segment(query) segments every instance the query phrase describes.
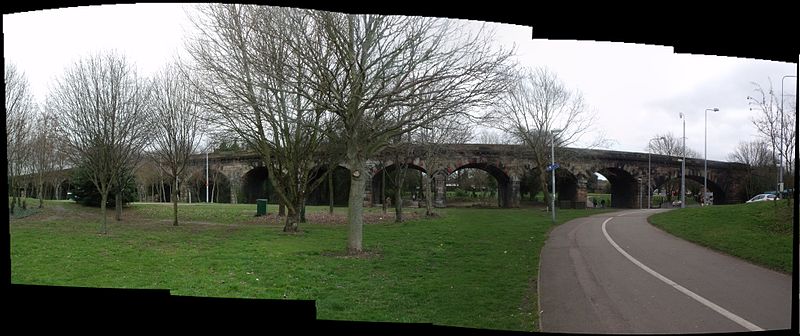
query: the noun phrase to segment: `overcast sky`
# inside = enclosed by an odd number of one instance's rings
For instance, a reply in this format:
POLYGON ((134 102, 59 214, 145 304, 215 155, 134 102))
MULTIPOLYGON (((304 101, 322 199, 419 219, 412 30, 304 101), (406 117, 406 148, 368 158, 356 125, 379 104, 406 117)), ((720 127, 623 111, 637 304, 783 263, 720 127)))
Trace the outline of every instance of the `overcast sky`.
MULTIPOLYGON (((657 134, 671 132, 680 138, 683 126, 678 112, 686 113, 687 146, 702 154, 704 141, 704 112, 706 108, 719 107, 720 113, 708 112, 708 160, 725 160, 739 141, 755 139, 756 131, 751 122, 756 112, 748 109, 746 96, 753 94, 753 80, 768 88, 770 77, 776 92, 780 91, 782 75, 797 75, 797 63, 791 63, 701 55, 675 54, 670 47, 608 42, 531 40, 531 27, 504 24, 493 24, 497 34, 497 43, 517 47, 519 64, 527 66, 545 66, 556 73, 567 87, 580 90, 597 116, 595 128, 614 141, 609 150, 646 152, 647 141, 657 134)), ((49 10, 3 15, 4 51, 5 61, 16 64, 27 76, 38 100, 43 100, 54 78, 62 74, 65 68, 79 58, 95 52, 117 48, 135 63, 142 74, 152 74, 182 50, 184 33, 191 30, 182 4, 139 4, 134 5, 108 5, 49 10)), ((796 91, 796 79, 787 78, 784 91, 792 100, 796 91)))

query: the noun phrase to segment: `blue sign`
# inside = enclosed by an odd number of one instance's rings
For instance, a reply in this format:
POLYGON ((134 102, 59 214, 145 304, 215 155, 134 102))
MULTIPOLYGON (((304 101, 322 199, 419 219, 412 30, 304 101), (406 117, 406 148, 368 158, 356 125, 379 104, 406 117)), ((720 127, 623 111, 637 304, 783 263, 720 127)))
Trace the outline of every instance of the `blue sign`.
POLYGON ((554 163, 554 164, 547 165, 546 170, 548 172, 553 170, 556 169, 560 168, 560 165, 558 163, 554 163))

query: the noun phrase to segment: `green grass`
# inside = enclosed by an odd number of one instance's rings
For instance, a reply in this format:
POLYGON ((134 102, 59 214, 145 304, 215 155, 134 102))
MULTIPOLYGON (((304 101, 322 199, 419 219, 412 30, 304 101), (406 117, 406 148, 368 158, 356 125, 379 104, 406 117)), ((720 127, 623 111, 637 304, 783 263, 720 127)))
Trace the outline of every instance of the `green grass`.
MULTIPOLYGON (((441 218, 410 221, 399 224, 369 224, 364 226, 364 246, 373 256, 357 258, 343 256, 347 233, 346 225, 301 224, 301 234, 282 234, 280 224, 269 225, 252 220, 256 205, 180 205, 181 219, 197 222, 174 227, 168 222, 170 206, 135 204, 125 210, 124 221, 118 222, 109 217, 110 235, 98 235, 99 211, 69 202, 49 202, 40 214, 11 222, 12 283, 123 288, 166 288, 176 295, 253 298, 313 299, 317 303, 318 319, 413 322, 468 327, 533 331, 538 329, 536 284, 539 253, 551 227, 549 213, 531 209, 440 209, 441 218)), ((599 212, 595 210, 560 210, 559 222, 599 212)), ((325 211, 326 207, 313 207, 308 211, 325 211)), ((337 208, 337 212, 345 213, 347 208, 337 208)))
MULTIPOLYGON (((39 213, 40 209, 38 208, 39 204, 39 200, 32 198, 23 198, 26 205, 26 209, 23 209, 21 205, 14 207, 14 213, 10 216, 14 219, 18 219, 23 218, 39 213)), ((12 201, 12 197, 9 197, 9 206, 12 201)))
POLYGON ((679 209, 654 215, 649 218, 652 224, 674 235, 699 244, 764 266, 776 270, 788 273, 792 273, 792 207, 783 202, 761 202, 757 203, 730 205, 717 205, 708 207, 679 209))
POLYGON ((592 198, 590 199, 594 199, 595 204, 598 208, 601 204, 601 200, 605 200, 605 205, 606 207, 610 207, 611 201, 611 194, 593 193, 587 193, 587 199, 592 198))

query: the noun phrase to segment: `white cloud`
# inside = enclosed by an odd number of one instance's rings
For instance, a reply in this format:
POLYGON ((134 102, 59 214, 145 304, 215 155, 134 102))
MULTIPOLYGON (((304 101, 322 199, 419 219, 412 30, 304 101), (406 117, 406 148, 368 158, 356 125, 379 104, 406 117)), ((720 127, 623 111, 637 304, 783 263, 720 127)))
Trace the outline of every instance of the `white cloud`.
MULTIPOLYGON (((709 107, 719 107, 722 111, 709 117, 708 158, 723 161, 740 140, 750 139, 756 135, 750 119, 754 114, 748 110, 744 97, 752 93, 751 80, 766 86, 766 77, 772 77, 774 87, 779 91, 781 75, 797 73, 797 64, 726 57, 675 54, 671 47, 611 42, 530 40, 531 27, 489 24, 496 29, 498 43, 510 46, 516 43, 519 63, 529 66, 546 66, 558 74, 568 87, 580 90, 597 113, 596 127, 617 143, 610 149, 627 151, 644 152, 647 141, 657 133, 670 132, 681 135, 680 111, 687 114, 687 145, 703 153, 703 110, 709 107)), ((75 60, 90 53, 115 48, 124 53, 146 74, 157 70, 173 57, 183 46, 184 29, 190 29, 182 4, 139 4, 92 6, 3 15, 3 26, 6 61, 14 62, 27 74, 39 99, 43 99, 49 83, 75 60)))

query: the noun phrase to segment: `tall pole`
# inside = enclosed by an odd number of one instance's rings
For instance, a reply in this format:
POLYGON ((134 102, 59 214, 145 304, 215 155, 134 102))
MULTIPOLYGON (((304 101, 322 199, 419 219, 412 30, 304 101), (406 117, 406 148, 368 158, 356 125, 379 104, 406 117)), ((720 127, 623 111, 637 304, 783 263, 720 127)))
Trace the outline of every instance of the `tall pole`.
POLYGON ((562 131, 559 129, 555 129, 551 131, 552 136, 551 139, 551 173, 552 178, 551 182, 552 188, 551 206, 552 212, 552 220, 554 224, 556 220, 555 199, 556 193, 555 170, 554 149, 555 135, 562 131))
MULTIPOLYGON (((781 86, 781 140, 781 149, 780 153, 784 154, 784 125, 783 100, 784 79, 787 78, 792 77, 796 78, 796 75, 786 75, 782 77, 781 86)), ((784 162, 786 158, 785 156, 781 159, 780 164, 778 189, 777 191, 780 196, 784 188, 783 187, 783 176, 784 162)))
POLYGON ((717 108, 710 109, 705 109, 705 120, 704 125, 705 123, 704 138, 704 178, 703 199, 703 206, 707 205, 708 201, 707 196, 707 112, 710 110, 716 112, 720 110, 717 108))
POLYGON ((685 151, 685 139, 686 141, 685 132, 685 115, 682 113, 680 113, 680 116, 683 121, 683 143, 682 158, 683 156, 681 171, 681 208, 685 208, 685 164, 686 160, 685 151))
POLYGON ((657 138, 653 138, 649 140, 648 149, 648 209, 652 208, 651 205, 652 196, 651 187, 652 183, 651 172, 651 163, 652 141, 655 140, 665 140, 665 137, 659 137, 657 138))
POLYGON ((551 190, 552 188, 551 197, 552 223, 556 223, 555 197, 556 193, 555 189, 555 178, 554 155, 554 140, 555 134, 553 134, 551 138, 551 190))
POLYGON ((640 184, 639 193, 639 202, 640 208, 641 210, 643 206, 642 197, 642 177, 638 178, 640 184))
POLYGON ((208 155, 208 151, 207 149, 206 156, 206 203, 209 203, 209 166, 208 155))

